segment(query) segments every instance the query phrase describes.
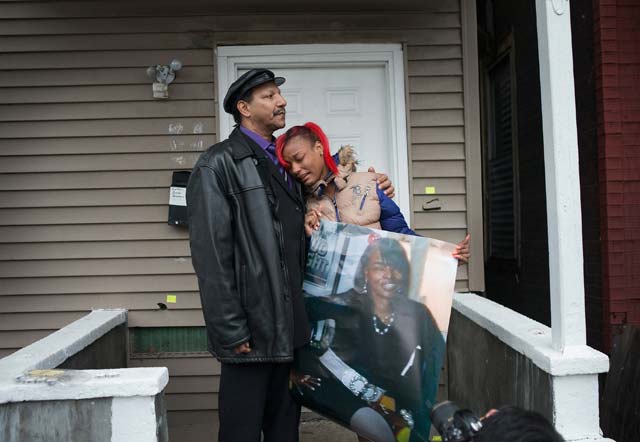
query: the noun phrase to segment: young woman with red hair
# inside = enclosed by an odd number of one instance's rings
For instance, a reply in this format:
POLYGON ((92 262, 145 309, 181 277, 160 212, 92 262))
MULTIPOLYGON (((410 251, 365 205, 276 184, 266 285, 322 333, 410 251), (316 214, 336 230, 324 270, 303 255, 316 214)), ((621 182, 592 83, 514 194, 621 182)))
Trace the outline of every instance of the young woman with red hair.
MULTIPOLYGON (((377 188, 375 173, 355 171, 355 154, 351 146, 343 146, 338 154, 331 156, 327 137, 320 127, 314 123, 309 122, 301 126, 293 126, 276 140, 276 153, 280 162, 292 175, 304 185, 307 191, 307 213, 306 226, 307 234, 318 228, 320 218, 412 235, 417 235, 407 224, 397 204, 377 188)), ((469 236, 459 243, 453 256, 462 262, 467 262, 469 257, 469 236)))
POLYGON ((330 153, 328 139, 319 126, 309 122, 304 125, 292 127, 276 140, 276 153, 282 165, 298 180, 304 185, 307 191, 307 233, 318 226, 320 218, 412 235, 416 234, 408 226, 397 205, 377 187, 375 174, 368 172, 355 172, 355 151, 349 146, 343 146, 334 160, 330 153))
MULTIPOLYGON (((321 381, 320 374, 312 369, 313 363, 307 365, 308 372, 303 370, 304 362, 291 373, 291 380, 302 396, 301 386, 314 390, 322 385, 323 391, 334 394, 351 429, 358 433, 360 441, 378 440, 409 441, 426 440, 418 435, 428 435, 428 414, 420 399, 416 401, 408 401, 399 391, 422 394, 421 379, 431 379, 440 369, 437 355, 441 355, 444 342, 429 312, 423 305, 406 299, 406 315, 394 325, 393 331, 387 335, 393 324, 395 313, 377 313, 376 303, 387 305, 390 294, 383 290, 392 288, 393 294, 402 284, 394 280, 404 274, 400 264, 391 271, 390 261, 395 252, 390 249, 376 249, 379 257, 383 252, 386 265, 367 267, 368 283, 364 282, 365 291, 336 295, 342 299, 339 308, 324 299, 309 297, 305 302, 310 319, 316 321, 330 318, 339 323, 348 323, 338 327, 333 342, 337 347, 331 350, 337 361, 347 365, 341 351, 344 347, 345 330, 350 330, 349 338, 356 336, 363 340, 349 343, 372 354, 386 341, 387 349, 393 348, 393 360, 400 361, 399 369, 389 368, 392 364, 380 350, 377 357, 360 359, 356 365, 360 371, 365 370, 366 379, 380 379, 382 391, 393 390, 400 414, 390 412, 380 405, 384 399, 371 400, 370 406, 364 406, 365 399, 355 398, 353 392, 342 388, 339 377, 333 372, 335 379, 330 376, 321 381), (414 372, 415 379, 402 373, 400 382, 405 382, 403 389, 394 389, 399 383, 385 384, 383 380, 393 379, 391 372, 400 373, 402 366, 409 356, 412 364, 415 354, 402 354, 402 348, 424 349, 424 361, 416 365, 425 368, 414 372), (381 289, 376 292, 374 272, 381 266, 386 273, 381 274, 381 289), (407 346, 394 340, 399 336, 406 340, 410 335, 418 340, 407 346), (373 313, 375 334, 370 327, 358 328, 360 324, 367 324, 373 313), (419 421, 413 432, 413 420, 409 407, 419 421), (371 412, 381 407, 383 412, 371 412), (381 329, 376 325, 379 316, 381 329), (378 417, 388 416, 383 422, 378 417), (400 404, 409 408, 400 410, 400 404), (429 373, 425 367, 434 368, 429 373), (389 437, 383 438, 380 431, 389 437)), ((375 173, 355 171, 355 154, 351 146, 343 146, 335 157, 331 157, 328 140, 321 128, 312 122, 291 128, 276 140, 276 154, 283 167, 306 188, 307 217, 305 229, 309 235, 318 228, 320 218, 405 234, 416 235, 409 227, 398 206, 377 187, 375 173)), ((461 261, 468 261, 469 253, 468 236, 458 246, 453 256, 461 261)), ((314 361, 313 351, 303 348, 296 356, 297 360, 314 361)), ((379 243, 395 243, 407 270, 409 266, 405 253, 399 243, 386 238, 379 243)), ((434 391, 425 396, 433 402, 434 391)))

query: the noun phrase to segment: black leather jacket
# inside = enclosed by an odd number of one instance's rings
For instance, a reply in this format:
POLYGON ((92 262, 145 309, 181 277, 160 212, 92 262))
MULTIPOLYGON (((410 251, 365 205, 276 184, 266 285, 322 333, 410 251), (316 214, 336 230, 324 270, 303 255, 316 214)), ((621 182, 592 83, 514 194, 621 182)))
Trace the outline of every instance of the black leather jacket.
MULTIPOLYGON (((246 138, 237 127, 227 139, 209 148, 198 160, 191 174, 187 189, 187 200, 192 260, 198 279, 202 305, 211 351, 221 362, 284 362, 293 360, 293 318, 290 289, 287 283, 288 270, 283 259, 284 242, 282 224, 272 216, 276 202, 268 176, 268 159, 262 150, 246 138), (246 354, 234 354, 234 347, 250 340, 252 351, 246 354)), ((299 239, 304 247, 305 238, 303 233, 299 239)))

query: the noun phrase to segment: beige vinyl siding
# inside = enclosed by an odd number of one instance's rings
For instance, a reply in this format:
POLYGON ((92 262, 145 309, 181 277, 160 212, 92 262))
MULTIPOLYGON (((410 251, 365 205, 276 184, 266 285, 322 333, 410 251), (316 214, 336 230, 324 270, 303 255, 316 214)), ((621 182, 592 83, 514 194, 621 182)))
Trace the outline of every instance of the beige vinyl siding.
MULTIPOLYGON (((411 160, 413 227, 420 234, 453 242, 461 241, 467 231, 466 200, 463 78, 462 63, 462 45, 461 44, 437 45, 408 45, 406 56, 407 61, 408 91, 410 155, 411 160), (437 211, 423 211, 423 205, 437 197, 442 208, 437 211), (435 188, 435 194, 426 194, 426 186, 435 188)), ((468 289, 467 265, 459 267, 456 289, 463 291, 468 289)))
MULTIPOLYGON (((186 230, 167 225, 168 188, 173 170, 190 169, 201 151, 216 141, 213 72, 213 52, 210 47, 195 48, 189 34, 133 34, 114 29, 97 36, 91 25, 83 31, 75 29, 84 19, 68 20, 62 17, 43 21, 11 20, 10 25, 24 25, 14 37, 0 37, 0 56, 7 70, 0 71, 0 284, 0 348, 0 356, 28 344, 78 318, 93 308, 125 307, 130 310, 129 326, 203 326, 196 280, 191 266, 186 230), (170 88, 171 100, 153 101, 146 66, 167 62, 177 57, 186 65, 170 88), (168 292, 177 296, 178 302, 162 312, 157 303, 165 302, 168 292), (45 31, 47 24, 61 27, 56 31, 45 31)), ((217 388, 215 364, 211 358, 185 358, 186 366, 195 366, 195 375, 170 365, 172 379, 167 391, 169 414, 186 402, 198 409, 212 409, 217 405, 212 396, 217 388), (211 380, 198 389, 187 386, 203 376, 211 380)), ((30 10, 51 8, 51 3, 29 2, 30 10)), ((10 32, 4 22, 0 22, 0 33, 10 32)), ((89 2, 81 7, 91 11, 89 2)), ((149 365, 161 365, 153 359, 149 365)))
MULTIPOLYGON (((198 326, 203 325, 196 280, 192 273, 186 230, 167 225, 168 188, 173 170, 190 169, 200 152, 215 141, 217 127, 214 76, 214 49, 217 45, 316 43, 402 43, 406 49, 406 77, 412 188, 413 226, 421 234, 455 242, 463 238, 467 228, 460 14, 458 0, 437 1, 439 12, 363 11, 339 13, 326 10, 327 2, 316 3, 323 13, 257 14, 217 14, 210 2, 190 0, 179 4, 93 1, 54 2, 28 1, 0 2, 0 147, 0 357, 76 319, 93 308, 123 307, 130 310, 129 326, 198 326), (153 101, 146 67, 179 58, 185 66, 169 89, 169 101, 153 101), (442 211, 424 212, 421 205, 434 197, 440 198, 442 211), (161 311, 158 306, 169 293, 177 296, 177 303, 161 311), (425 195, 425 186, 437 187, 437 195, 425 195)), ((211 357, 191 356, 130 359, 131 366, 169 366, 171 377, 166 396, 170 421, 192 425, 217 408, 218 365, 211 357)), ((468 287, 466 266, 459 268, 458 288, 468 287)))

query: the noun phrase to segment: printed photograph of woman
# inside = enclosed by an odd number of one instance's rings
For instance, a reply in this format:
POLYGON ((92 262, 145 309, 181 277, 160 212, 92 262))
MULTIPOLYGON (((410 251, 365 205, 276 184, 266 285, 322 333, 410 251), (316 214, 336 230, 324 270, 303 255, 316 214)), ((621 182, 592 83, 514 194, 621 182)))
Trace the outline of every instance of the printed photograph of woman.
MULTIPOLYGON (((411 245, 394 238, 382 237, 383 232, 361 229, 360 233, 368 231, 366 248, 360 254, 352 281, 352 288, 344 292, 322 296, 306 295, 305 302, 309 318, 314 327, 309 345, 297 354, 295 369, 292 379, 292 393, 302 404, 348 426, 364 440, 384 442, 403 441, 427 441, 430 427, 429 412, 435 400, 444 353, 445 339, 426 305, 411 299, 412 266, 406 249, 411 245)), ((337 268, 345 268, 343 261, 333 265, 337 268)), ((422 265, 414 270, 423 274, 422 265)), ((415 242, 429 240, 413 237, 415 242)), ((351 239, 362 240, 363 234, 351 239)), ((455 267, 455 261, 450 258, 451 266, 455 267)))

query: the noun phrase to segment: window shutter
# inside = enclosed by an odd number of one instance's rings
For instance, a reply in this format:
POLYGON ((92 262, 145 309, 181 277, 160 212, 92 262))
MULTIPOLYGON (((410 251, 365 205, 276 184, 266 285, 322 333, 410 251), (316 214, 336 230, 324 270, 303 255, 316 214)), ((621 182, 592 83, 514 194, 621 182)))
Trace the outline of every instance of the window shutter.
POLYGON ((508 56, 502 59, 490 72, 490 90, 491 96, 490 123, 490 155, 488 167, 489 219, 489 232, 490 254, 494 258, 516 259, 515 199, 514 190, 514 167, 512 117, 512 90, 510 60, 508 56))

